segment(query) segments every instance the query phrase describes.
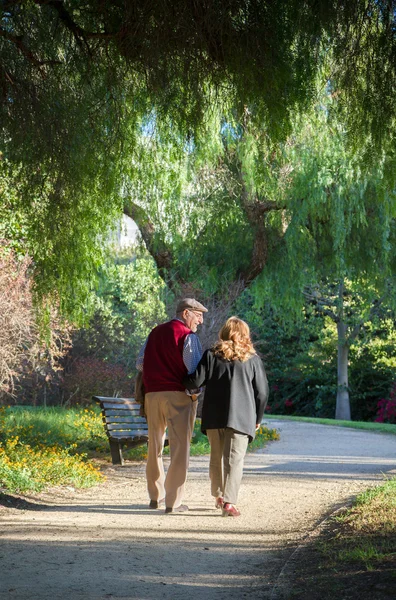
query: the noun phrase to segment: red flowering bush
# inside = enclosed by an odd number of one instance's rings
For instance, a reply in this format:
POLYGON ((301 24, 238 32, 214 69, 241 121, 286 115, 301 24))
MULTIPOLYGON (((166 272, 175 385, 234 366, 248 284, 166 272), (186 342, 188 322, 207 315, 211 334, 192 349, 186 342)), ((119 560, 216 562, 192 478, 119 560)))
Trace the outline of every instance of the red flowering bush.
POLYGON ((290 399, 286 399, 284 403, 285 407, 286 414, 292 414, 294 411, 294 402, 290 399))
POLYGON ((129 396, 133 395, 133 387, 132 382, 128 377, 126 370, 120 365, 109 363, 101 359, 93 357, 82 357, 75 360, 71 368, 69 373, 65 374, 63 387, 65 398, 64 404, 78 404, 91 402, 92 395, 109 396, 129 396))
POLYGON ((390 392, 389 398, 380 400, 377 405, 377 415, 375 421, 382 423, 387 423, 396 424, 396 381, 395 381, 390 392))

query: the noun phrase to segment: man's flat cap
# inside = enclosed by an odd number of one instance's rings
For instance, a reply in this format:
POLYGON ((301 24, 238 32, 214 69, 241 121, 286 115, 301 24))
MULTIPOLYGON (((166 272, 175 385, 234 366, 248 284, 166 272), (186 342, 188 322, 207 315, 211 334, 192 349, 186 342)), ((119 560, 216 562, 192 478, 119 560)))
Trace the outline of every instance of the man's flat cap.
POLYGON ((176 312, 177 313, 183 312, 186 309, 197 311, 204 313, 204 312, 208 312, 208 309, 201 304, 201 303, 196 300, 192 298, 184 298, 179 301, 177 305, 176 312))

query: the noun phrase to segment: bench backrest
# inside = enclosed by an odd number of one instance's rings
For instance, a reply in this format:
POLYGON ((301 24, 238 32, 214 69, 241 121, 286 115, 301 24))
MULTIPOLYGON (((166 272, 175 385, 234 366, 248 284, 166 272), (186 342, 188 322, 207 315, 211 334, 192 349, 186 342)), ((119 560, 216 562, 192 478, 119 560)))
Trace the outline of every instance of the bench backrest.
POLYGON ((148 428, 146 418, 140 414, 141 409, 141 405, 135 402, 134 398, 118 398, 94 396, 93 399, 99 403, 102 411, 102 417, 105 427, 107 435, 112 438, 116 438, 137 437, 147 435, 148 428))

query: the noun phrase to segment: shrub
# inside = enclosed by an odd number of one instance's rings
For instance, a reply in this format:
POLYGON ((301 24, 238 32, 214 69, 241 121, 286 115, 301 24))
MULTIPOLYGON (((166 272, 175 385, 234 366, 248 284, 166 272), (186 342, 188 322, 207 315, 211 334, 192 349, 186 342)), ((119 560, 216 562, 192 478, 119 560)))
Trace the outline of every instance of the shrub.
POLYGON ((0 245, 0 391, 12 395, 15 388, 15 380, 22 363, 27 357, 27 350, 31 345, 36 334, 32 306, 31 284, 28 272, 31 262, 28 257, 18 260, 14 253, 5 242, 1 240, 0 245))
POLYGON ((32 408, 18 407, 0 408, 0 485, 12 492, 40 491, 46 487, 56 485, 72 485, 76 487, 90 487, 103 479, 98 469, 87 460, 86 452, 98 449, 108 453, 108 442, 104 432, 99 411, 83 409, 75 410, 68 410, 56 408, 32 408))
POLYGON ((65 404, 84 404, 90 402, 93 395, 108 396, 129 396, 133 395, 133 387, 132 382, 123 366, 109 363, 101 359, 90 357, 82 357, 75 360, 69 373, 65 375, 63 387, 65 395, 65 404))
POLYGON ((0 443, 0 484, 12 492, 40 491, 49 486, 60 485, 73 485, 77 487, 89 487, 100 481, 102 476, 96 467, 91 463, 85 461, 85 456, 71 453, 69 448, 62 448, 58 446, 35 448, 20 441, 18 436, 9 439, 4 443, 0 443))
POLYGON ((390 392, 389 398, 379 400, 377 407, 377 415, 375 421, 382 423, 387 423, 396 424, 396 381, 395 381, 390 392))
POLYGON ((71 344, 70 335, 71 327, 59 317, 58 302, 53 298, 44 298, 39 308, 35 306, 32 298, 31 261, 29 257, 18 257, 5 241, 0 241, 0 399, 7 400, 18 397, 18 404, 27 403, 35 405, 40 402, 46 404, 47 397, 59 388, 63 368, 61 363, 71 344))

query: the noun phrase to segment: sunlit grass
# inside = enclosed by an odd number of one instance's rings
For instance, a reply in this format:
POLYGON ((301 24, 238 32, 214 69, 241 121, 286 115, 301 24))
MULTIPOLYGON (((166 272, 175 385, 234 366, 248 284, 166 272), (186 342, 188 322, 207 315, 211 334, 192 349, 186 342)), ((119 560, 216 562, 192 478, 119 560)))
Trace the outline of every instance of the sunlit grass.
MULTIPOLYGON (((201 425, 201 421, 197 419, 194 430, 194 436, 191 445, 191 456, 205 455, 210 453, 210 447, 207 436, 202 433, 200 429, 201 425)), ((267 428, 261 425, 259 429, 256 433, 256 436, 253 442, 248 445, 248 452, 253 452, 258 449, 264 447, 268 441, 279 440, 279 435, 276 430, 267 428)))
POLYGON ((388 433, 396 435, 396 425, 394 424, 379 423, 373 422, 349 421, 332 419, 308 417, 301 417, 285 415, 273 415, 266 414, 263 420, 281 420, 311 423, 352 428, 357 429, 369 430, 377 432, 388 433))
POLYGON ((12 407, 0 409, 0 486, 12 492, 40 491, 46 487, 57 485, 72 485, 76 487, 88 487, 94 485, 103 478, 98 468, 88 460, 87 451, 92 453, 104 450, 107 439, 104 434, 99 413, 86 409, 77 409, 12 407))
POLYGON ((365 491, 357 497, 352 507, 333 519, 336 524, 336 534, 320 548, 326 558, 330 560, 333 568, 342 563, 358 563, 367 570, 372 570, 381 562, 396 561, 396 477, 388 480, 383 484, 365 491))

